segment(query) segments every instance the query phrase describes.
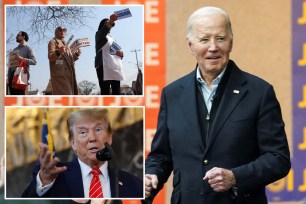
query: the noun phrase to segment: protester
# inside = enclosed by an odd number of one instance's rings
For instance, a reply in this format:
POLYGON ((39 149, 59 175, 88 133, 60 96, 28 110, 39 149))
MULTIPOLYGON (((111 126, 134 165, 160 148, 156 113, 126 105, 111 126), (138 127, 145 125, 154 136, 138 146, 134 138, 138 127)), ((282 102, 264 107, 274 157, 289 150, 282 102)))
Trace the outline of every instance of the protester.
POLYGON ((120 47, 115 41, 114 37, 110 34, 110 30, 115 26, 115 22, 117 19, 117 14, 112 14, 109 19, 106 18, 101 21, 95 36, 95 41, 96 45, 95 46, 96 50, 95 65, 100 88, 101 92, 101 95, 120 95, 120 81, 124 80, 124 75, 122 70, 123 68, 122 64, 123 52, 120 47))
POLYGON ((234 204, 238 203, 259 204, 267 204, 265 186, 286 176, 291 167, 289 150, 280 107, 274 91, 272 85, 257 77, 241 70, 237 66, 229 57, 233 46, 233 36, 230 19, 227 13, 219 8, 213 7, 205 7, 196 11, 190 16, 187 26, 187 40, 191 53, 195 58, 197 62, 196 68, 189 74, 165 87, 162 92, 160 110, 158 120, 157 130, 153 139, 151 150, 146 160, 145 194, 147 199, 153 199, 173 171, 173 189, 171 203, 214 204, 234 204))
POLYGON ((16 38, 16 42, 20 43, 19 44, 16 48, 14 48, 10 55, 14 55, 11 57, 14 57, 14 61, 11 65, 9 62, 8 77, 8 85, 9 95, 25 95, 25 90, 27 89, 16 89, 12 87, 12 83, 14 74, 22 59, 24 59, 26 64, 26 67, 28 75, 28 81, 30 77, 30 65, 36 65, 36 60, 35 55, 33 50, 27 43, 29 39, 29 37, 27 33, 23 31, 21 31, 17 34, 16 38))
POLYGON ((72 53, 69 47, 64 39, 67 33, 67 28, 60 26, 55 29, 55 37, 49 42, 48 47, 48 55, 50 67, 51 82, 52 88, 52 95, 78 95, 78 90, 75 71, 75 61, 78 60, 81 53, 81 49, 77 49, 76 52, 72 53))
POLYGON ((40 156, 40 166, 34 170, 31 182, 22 195, 22 197, 38 197, 61 198, 143 198, 143 184, 141 180, 135 176, 127 172, 119 170, 114 161, 112 163, 106 160, 97 159, 96 153, 105 147, 108 148, 112 143, 112 131, 108 116, 107 110, 101 109, 84 109, 72 113, 67 120, 69 139, 70 144, 76 155, 72 162, 59 162, 58 158, 51 159, 51 153, 48 149, 47 145, 41 143, 40 146, 41 151, 40 156), (95 186, 100 187, 94 190, 95 186))

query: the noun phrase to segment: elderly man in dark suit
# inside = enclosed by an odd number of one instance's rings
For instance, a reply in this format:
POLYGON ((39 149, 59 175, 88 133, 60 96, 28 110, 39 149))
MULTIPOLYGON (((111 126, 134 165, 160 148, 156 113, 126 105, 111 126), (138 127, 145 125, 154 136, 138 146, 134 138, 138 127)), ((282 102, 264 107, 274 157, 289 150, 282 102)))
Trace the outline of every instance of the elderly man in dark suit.
POLYGON ((147 199, 152 199, 163 186, 172 171, 174 175, 171 203, 214 204, 234 204, 238 203, 259 204, 266 204, 265 186, 287 175, 291 167, 289 150, 283 123, 280 106, 275 95, 272 85, 259 78, 241 70, 236 65, 229 57, 233 44, 233 35, 228 14, 221 9, 213 7, 204 7, 194 12, 189 18, 187 40, 192 55, 196 58, 197 64, 195 70, 164 88, 162 92, 160 109, 157 130, 152 143, 151 151, 146 160, 146 170, 145 193, 147 199))
POLYGON ((111 166, 110 162, 98 160, 96 155, 98 151, 105 148, 105 144, 112 144, 112 131, 108 117, 108 110, 100 109, 84 109, 82 110, 73 112, 67 120, 67 124, 69 129, 69 141, 77 157, 72 162, 59 162, 58 158, 51 159, 51 153, 48 149, 47 145, 40 144, 41 151, 40 158, 40 164, 39 168, 34 170, 31 182, 25 191, 23 192, 22 197, 37 197, 60 198, 143 198, 143 184, 141 180, 135 176, 127 172, 119 170, 115 166, 111 166))

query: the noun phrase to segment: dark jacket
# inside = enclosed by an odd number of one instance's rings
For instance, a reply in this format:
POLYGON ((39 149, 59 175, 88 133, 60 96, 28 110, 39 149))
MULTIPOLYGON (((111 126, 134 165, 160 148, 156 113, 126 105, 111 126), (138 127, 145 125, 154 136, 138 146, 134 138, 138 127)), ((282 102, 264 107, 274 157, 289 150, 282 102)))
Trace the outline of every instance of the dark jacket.
MULTIPOLYGON (((59 174, 50 190, 43 195, 43 197, 54 198, 84 198, 84 192, 81 171, 79 163, 76 157, 72 162, 63 163, 58 166, 67 166, 67 171, 59 174)), ((110 167, 108 168, 110 180, 111 194, 112 198, 116 197, 121 198, 143 198, 143 183, 140 179, 133 175, 127 172, 119 170, 118 173, 118 180, 116 186, 116 171, 110 167), (118 189, 118 193, 116 193, 116 189, 118 189)), ((23 191, 22 197, 39 197, 36 192, 36 176, 39 170, 39 165, 33 172, 32 179, 30 183, 24 192, 23 191)))
POLYGON ((96 52, 95 61, 95 67, 101 66, 103 65, 102 54, 102 49, 101 49, 107 42, 108 41, 106 36, 107 36, 108 33, 110 33, 111 28, 109 28, 105 23, 104 26, 103 26, 96 32, 95 37, 95 48, 96 52))
POLYGON ((230 60, 224 75, 217 89, 218 97, 218 107, 211 107, 216 110, 214 120, 210 125, 207 146, 204 142, 202 126, 197 103, 197 93, 196 70, 165 87, 162 92, 160 109, 157 130, 152 143, 151 151, 146 160, 146 174, 157 174, 159 181, 158 191, 154 192, 153 196, 160 190, 172 171, 174 172, 171 203, 214 204, 240 204, 244 203, 253 204, 264 204, 268 202, 265 193, 265 186, 287 175, 291 168, 289 150, 279 103, 276 98, 273 87, 262 79, 242 71, 230 60), (214 167, 218 167, 232 170, 235 176, 238 190, 237 197, 231 190, 221 193, 215 192, 203 178, 208 170, 214 167))

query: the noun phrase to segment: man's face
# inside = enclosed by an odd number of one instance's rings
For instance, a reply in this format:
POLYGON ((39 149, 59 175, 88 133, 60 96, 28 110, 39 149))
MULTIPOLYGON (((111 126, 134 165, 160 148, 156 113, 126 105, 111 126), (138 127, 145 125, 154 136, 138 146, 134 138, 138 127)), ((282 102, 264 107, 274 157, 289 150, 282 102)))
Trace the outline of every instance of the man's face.
POLYGON ((112 143, 112 135, 108 133, 107 128, 107 123, 103 120, 96 120, 89 118, 80 118, 74 123, 73 127, 73 138, 70 142, 73 149, 77 154, 78 158, 83 162, 92 167, 96 166, 101 162, 96 159, 96 152, 104 148, 105 141, 110 144, 112 143))
POLYGON ((56 33, 56 37, 60 39, 64 39, 66 35, 67 31, 67 29, 63 27, 62 27, 58 29, 56 33))
POLYGON ((19 32, 16 36, 16 42, 20 43, 21 42, 24 40, 24 35, 23 37, 21 32, 19 32))
POLYGON ((219 74, 223 69, 226 65, 229 59, 229 55, 232 49, 232 39, 229 35, 228 31, 226 27, 226 21, 224 16, 220 14, 211 14, 204 17, 195 20, 192 32, 193 32, 193 37, 188 43, 191 52, 195 57, 198 63, 200 68, 203 75, 210 74, 219 74))

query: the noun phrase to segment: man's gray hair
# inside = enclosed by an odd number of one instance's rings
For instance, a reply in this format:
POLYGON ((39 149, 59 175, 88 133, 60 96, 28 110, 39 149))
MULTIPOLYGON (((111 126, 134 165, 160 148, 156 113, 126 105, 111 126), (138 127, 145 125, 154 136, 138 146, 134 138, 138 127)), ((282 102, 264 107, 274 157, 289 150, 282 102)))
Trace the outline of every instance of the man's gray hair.
POLYGON ((192 13, 188 20, 187 25, 187 34, 186 39, 188 40, 192 40, 193 38, 193 31, 194 21, 197 19, 201 18, 201 17, 213 14, 220 14, 224 15, 226 21, 226 25, 228 33, 230 38, 233 38, 233 33, 232 31, 230 18, 228 14, 223 10, 219 8, 215 7, 203 7, 193 12, 195 13, 192 13))
POLYGON ((95 108, 93 109, 84 109, 72 112, 68 118, 67 118, 68 138, 69 141, 73 140, 74 136, 73 131, 73 126, 75 123, 75 122, 81 118, 91 119, 99 121, 104 121, 107 129, 108 134, 112 134, 112 130, 109 118, 108 110, 106 109, 99 109, 95 108))

